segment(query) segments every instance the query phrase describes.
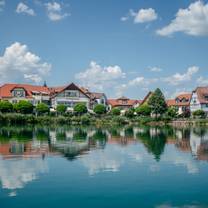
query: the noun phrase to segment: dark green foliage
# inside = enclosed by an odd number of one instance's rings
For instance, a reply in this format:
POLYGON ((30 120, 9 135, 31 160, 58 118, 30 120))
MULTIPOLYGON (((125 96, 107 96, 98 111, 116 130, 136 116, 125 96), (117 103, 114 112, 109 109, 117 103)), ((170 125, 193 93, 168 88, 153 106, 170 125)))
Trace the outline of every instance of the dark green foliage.
POLYGON ((74 112, 79 115, 81 115, 87 113, 87 109, 86 104, 82 103, 79 103, 75 105, 74 108, 74 112))
POLYGON ((0 111, 3 113, 11 112, 13 109, 13 105, 8 101, 2 101, 4 100, 0 101, 0 111))
POLYGON ((107 113, 106 112, 106 107, 102 104, 98 104, 94 107, 93 111, 97 114, 99 115, 107 113))
POLYGON ((150 105, 151 111, 157 118, 158 116, 159 115, 163 115, 167 110, 167 106, 164 95, 163 94, 159 88, 158 87, 149 99, 148 102, 149 107, 150 105))
POLYGON ((113 115, 117 115, 115 116, 120 115, 121 111, 119 108, 113 108, 111 111, 112 116, 113 115))
POLYGON ((151 109, 149 105, 145 104, 143 105, 142 105, 136 108, 135 110, 138 116, 150 116, 151 112, 151 109))
POLYGON ((67 108, 67 106, 63 104, 58 104, 60 105, 57 105, 56 109, 58 113, 63 114, 66 112, 67 108))
POLYGON ((169 107, 167 110, 166 115, 171 118, 176 118, 178 114, 178 110, 174 107, 169 107))
POLYGON ((125 116, 128 118, 133 118, 134 116, 134 109, 129 109, 125 112, 125 116))
POLYGON ((143 132, 139 132, 137 135, 138 139, 142 142, 149 152, 154 155, 156 161, 159 161, 160 159, 160 157, 164 151, 165 146, 167 137, 166 133, 161 129, 159 128, 148 128, 143 132))
POLYGON ((87 136, 87 133, 84 131, 80 129, 79 129, 74 133, 73 138, 73 139, 77 141, 81 141, 86 140, 87 136))
POLYGON ((91 120, 91 119, 88 115, 85 115, 81 116, 81 124, 86 125, 90 124, 91 120))
POLYGON ((194 110, 193 115, 194 117, 203 118, 207 117, 206 116, 206 113, 202 110, 200 109, 195 111, 194 110))
POLYGON ((23 114, 31 114, 33 111, 33 107, 32 103, 29 102, 24 100, 22 100, 20 101, 14 105, 14 107, 15 111, 23 114))
POLYGON ((36 106, 36 111, 38 114, 39 115, 44 114, 49 112, 49 106, 43 103, 41 103, 36 106))

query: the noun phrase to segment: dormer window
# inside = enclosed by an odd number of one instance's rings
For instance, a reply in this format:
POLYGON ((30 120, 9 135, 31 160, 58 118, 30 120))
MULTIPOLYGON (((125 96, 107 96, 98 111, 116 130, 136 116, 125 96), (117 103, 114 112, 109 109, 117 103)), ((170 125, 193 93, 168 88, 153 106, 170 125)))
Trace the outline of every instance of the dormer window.
POLYGON ((12 92, 13 97, 25 97, 25 90, 21 88, 15 88, 12 92))
POLYGON ((189 101, 187 100, 189 99, 184 98, 180 101, 184 103, 189 101))

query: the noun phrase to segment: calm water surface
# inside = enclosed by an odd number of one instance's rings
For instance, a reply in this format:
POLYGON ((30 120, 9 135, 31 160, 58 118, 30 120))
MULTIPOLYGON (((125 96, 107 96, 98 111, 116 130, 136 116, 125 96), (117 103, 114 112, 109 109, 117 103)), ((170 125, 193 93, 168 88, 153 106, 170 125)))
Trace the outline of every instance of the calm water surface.
POLYGON ((124 127, 103 128, 85 127, 59 127, 52 128, 36 126, 38 127, 0 127, 0 208, 23 208, 84 207, 157 207, 161 208, 172 207, 208 207, 208 129, 199 127, 195 128, 170 128, 124 127))

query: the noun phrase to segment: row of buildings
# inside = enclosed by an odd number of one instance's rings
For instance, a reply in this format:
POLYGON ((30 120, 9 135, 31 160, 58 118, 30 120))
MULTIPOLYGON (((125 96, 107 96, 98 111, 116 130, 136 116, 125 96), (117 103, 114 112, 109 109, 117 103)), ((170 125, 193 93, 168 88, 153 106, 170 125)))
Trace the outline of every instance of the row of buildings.
MULTIPOLYGON (((84 103, 89 110, 92 110, 96 104, 102 104, 108 107, 109 110, 116 107, 121 108, 124 112, 126 109, 138 107, 140 105, 147 103, 153 92, 149 92, 142 100, 137 99, 133 100, 123 96, 117 99, 107 99, 105 93, 92 92, 85 88, 72 83, 68 85, 56 87, 49 87, 45 84, 42 86, 33 85, 25 84, 5 84, 0 87, 0 100, 7 100, 13 104, 18 102, 21 100, 27 100, 31 102, 34 106, 40 103, 44 103, 50 106, 52 110, 56 109, 57 105, 62 104, 66 105, 68 108, 68 110, 72 110, 74 106, 78 103, 84 103)), ((208 115, 208 87, 197 87, 193 92, 179 95, 174 99, 170 99, 166 101, 168 106, 170 107, 172 106, 177 108, 180 115, 187 112, 193 112, 200 109, 205 111, 208 115)))

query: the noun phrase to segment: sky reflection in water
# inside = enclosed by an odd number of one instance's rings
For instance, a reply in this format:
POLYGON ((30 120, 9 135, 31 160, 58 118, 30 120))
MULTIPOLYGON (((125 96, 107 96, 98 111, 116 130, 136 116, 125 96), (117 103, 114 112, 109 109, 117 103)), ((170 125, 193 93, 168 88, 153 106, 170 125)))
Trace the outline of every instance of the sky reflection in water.
POLYGON ((44 207, 57 207, 58 204, 63 206, 69 203, 73 206, 79 207, 116 206, 124 207, 128 206, 135 207, 208 207, 208 201, 206 193, 208 182, 207 175, 208 167, 207 163, 208 159, 208 130, 203 127, 174 129, 169 127, 165 128, 159 128, 137 127, 126 126, 107 129, 98 129, 90 127, 81 128, 75 127, 59 127, 55 128, 41 127, 29 127, 25 128, 21 127, 1 127, 0 134, 0 201, 8 207, 36 207, 44 204, 44 207), (30 202, 23 204, 24 199, 29 198, 30 202), (39 197, 38 201, 34 200, 39 197))

